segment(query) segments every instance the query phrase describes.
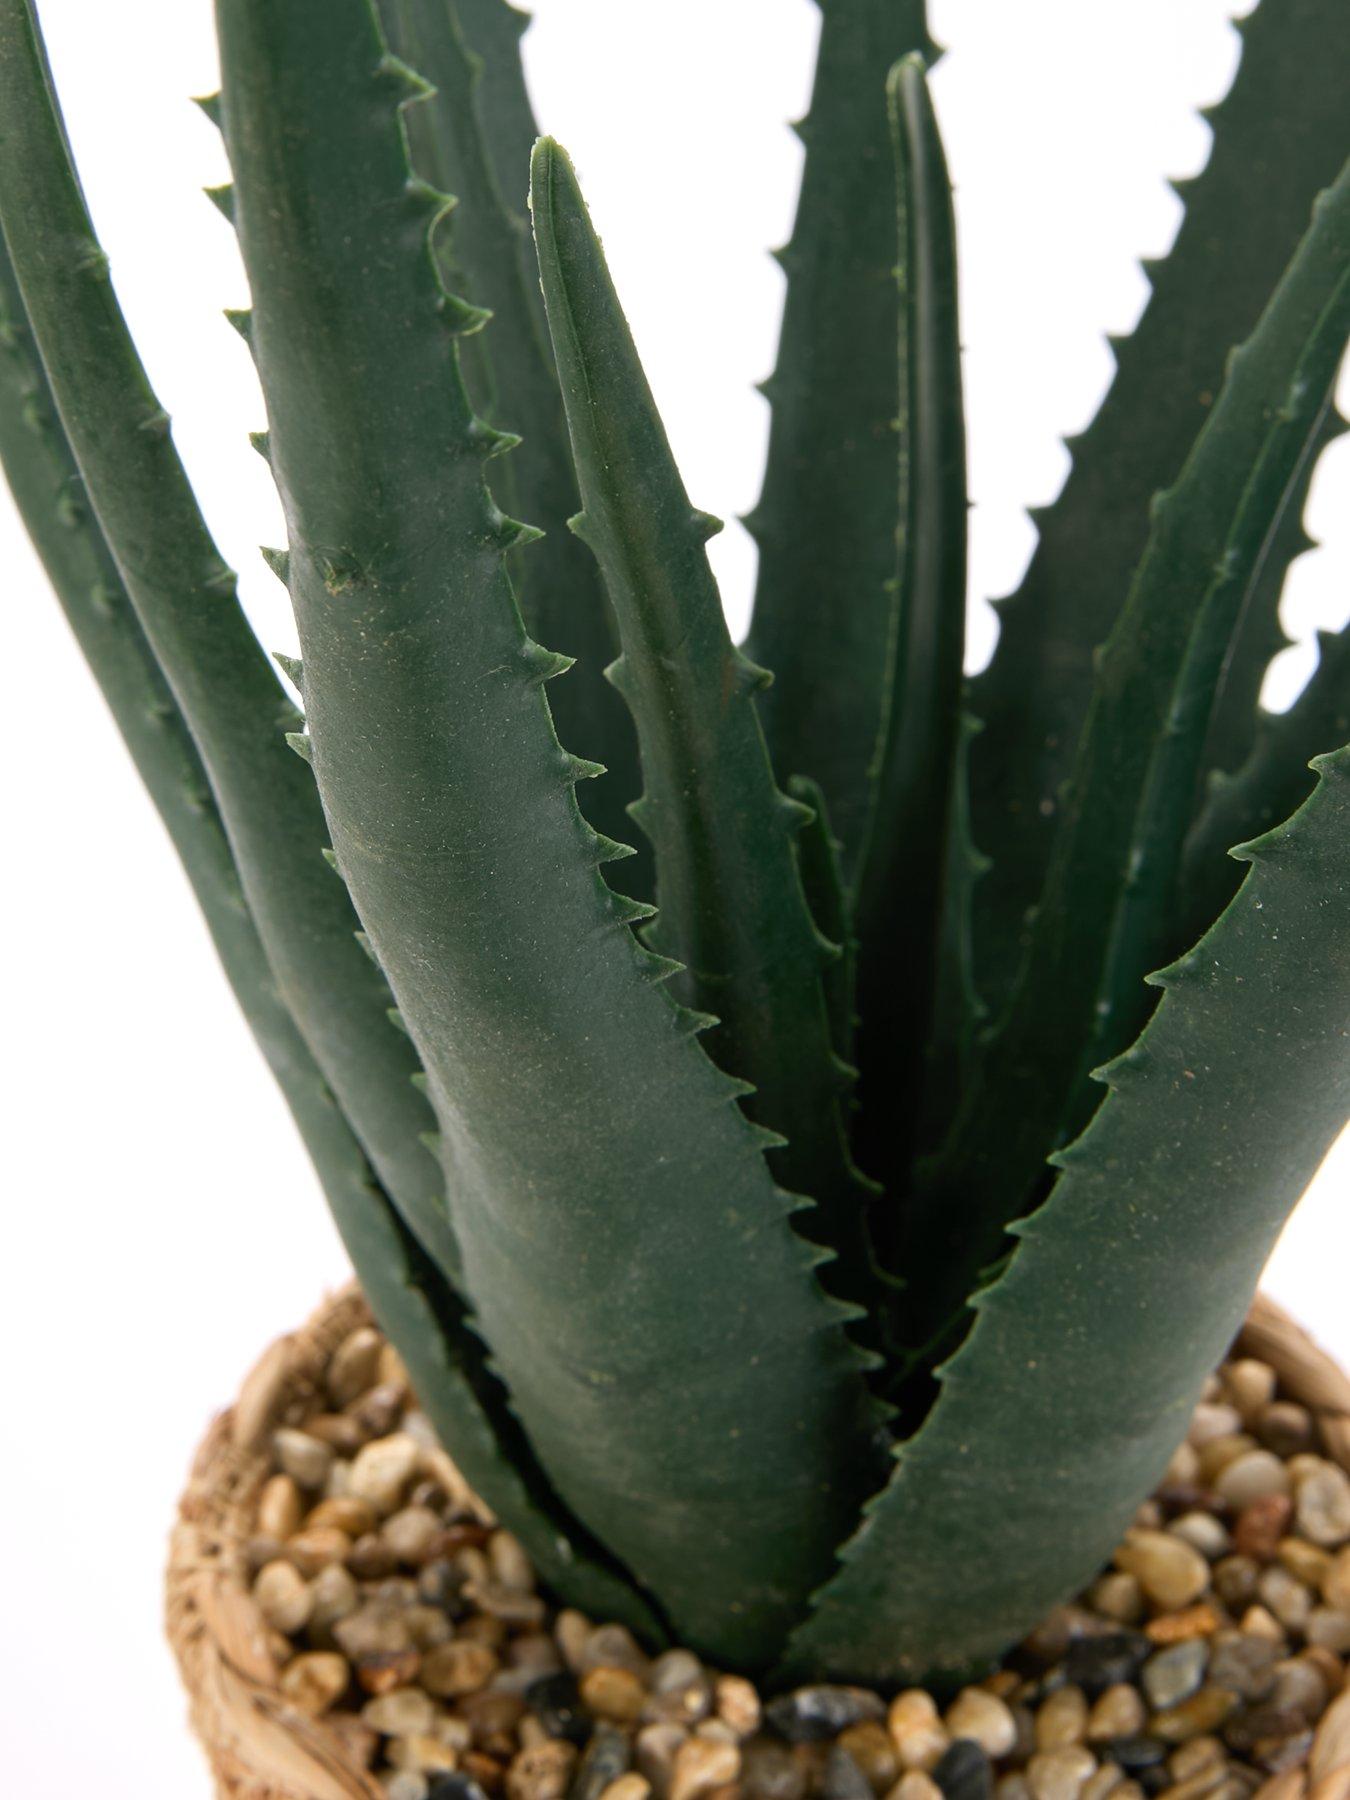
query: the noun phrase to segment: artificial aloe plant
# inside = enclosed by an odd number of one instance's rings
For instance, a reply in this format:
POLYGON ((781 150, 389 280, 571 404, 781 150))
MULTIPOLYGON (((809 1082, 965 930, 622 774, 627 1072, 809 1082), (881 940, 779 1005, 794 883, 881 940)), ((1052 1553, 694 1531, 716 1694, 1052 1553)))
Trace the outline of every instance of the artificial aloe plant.
POLYGON ((224 88, 211 102, 235 175, 215 197, 238 231, 254 302, 236 321, 256 356, 290 544, 268 554, 295 605, 303 720, 245 623, 121 318, 64 139, 31 0, 0 0, 0 455, 55 588, 187 866, 225 966, 306 1140, 371 1303, 461 1468, 568 1601, 729 1665, 789 1678, 942 1679, 991 1658, 1090 1575, 1162 1468, 1244 1309, 1274 1237, 1350 1108, 1350 680, 1335 636, 1304 696, 1279 720, 1258 707, 1313 462, 1338 425, 1330 398, 1350 324, 1350 185, 1343 98, 1350 20, 1342 0, 1261 0, 1172 256, 1055 505, 989 671, 963 686, 966 498, 952 201, 924 70, 936 54, 919 0, 826 0, 773 409, 756 612, 747 652, 730 640, 703 546, 717 525, 687 498, 570 165, 535 129, 517 55, 523 18, 498 0, 217 0, 224 88))

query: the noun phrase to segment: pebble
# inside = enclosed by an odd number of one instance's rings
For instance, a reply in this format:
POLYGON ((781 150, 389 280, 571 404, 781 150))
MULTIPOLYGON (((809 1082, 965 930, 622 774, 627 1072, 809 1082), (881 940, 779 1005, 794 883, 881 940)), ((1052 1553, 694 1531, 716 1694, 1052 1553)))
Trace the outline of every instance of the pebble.
POLYGON ((351 1550, 352 1542, 347 1534, 333 1527, 306 1527, 287 1540, 284 1549, 285 1557, 293 1563, 305 1577, 312 1578, 329 1566, 342 1564, 351 1550))
POLYGON ((1258 1584, 1258 1597, 1281 1624, 1291 1630, 1301 1631, 1306 1623, 1312 1608, 1312 1597, 1308 1589, 1284 1567, 1275 1565, 1264 1571, 1258 1584))
POLYGON ((982 1747, 989 1756, 997 1758, 1007 1756, 1017 1739, 1016 1725, 1011 1711, 1003 1700, 980 1688, 968 1687, 960 1693, 945 1714, 944 1723, 949 1735, 955 1740, 970 1740, 982 1747))
POLYGON ((1177 1643, 1198 1637, 1209 1637, 1220 1626, 1220 1617, 1209 1603, 1199 1603, 1178 1613, 1164 1614, 1150 1621, 1146 1627, 1145 1634, 1152 1643, 1165 1645, 1177 1643))
POLYGON ((408 1686, 395 1688, 369 1700, 362 1709, 361 1717, 366 1724, 388 1736, 405 1737, 431 1732, 435 1722, 435 1706, 430 1697, 418 1688, 408 1686))
POLYGON ((1118 1791, 1126 1779, 1118 1765, 1108 1762, 1098 1767, 1088 1779, 1081 1791, 1080 1800, 1105 1800, 1105 1797, 1118 1791))
POLYGON ((1057 1689, 1043 1702, 1036 1714, 1034 1729, 1036 1746, 1039 1750, 1048 1751, 1081 1743, 1085 1734, 1088 1715, 1088 1702, 1080 1686, 1070 1684, 1057 1689))
POLYGON ((429 1692, 443 1698, 456 1698, 472 1694, 484 1688, 499 1668, 499 1657, 493 1649, 482 1643, 462 1639, 448 1642, 430 1650, 422 1660, 420 1679, 429 1692))
POLYGON ((865 1721, 844 1730, 837 1743, 857 1762, 875 1794, 884 1794, 900 1776, 901 1768, 893 1741, 884 1725, 877 1721, 865 1721))
POLYGON ((1082 1745, 1075 1745, 1039 1752, 1030 1759, 1026 1772, 1028 1784, 1034 1800, 1078 1800, 1084 1785, 1097 1768, 1096 1757, 1082 1745))
POLYGON ((1230 1535, 1220 1520, 1211 1513, 1192 1510, 1173 1520, 1169 1528, 1172 1534, 1179 1537, 1211 1561, 1215 1561, 1233 1548, 1230 1535))
POLYGON ((426 1774, 408 1770, 401 1770, 394 1773, 382 1783, 385 1800, 428 1800, 430 1789, 426 1774))
POLYGON ((1243 1358, 1234 1360, 1226 1365, 1222 1373, 1222 1384, 1230 1401, 1246 1422, 1260 1415, 1274 1399, 1277 1387, 1277 1377, 1270 1365, 1255 1359, 1243 1358))
POLYGON ((260 1534, 283 1541, 290 1537, 299 1527, 304 1516, 304 1504, 299 1487, 292 1476, 283 1473, 272 1476, 265 1484, 258 1500, 257 1524, 260 1534))
POLYGON ((919 1770, 907 1771, 888 1793, 886 1800, 944 1800, 941 1790, 930 1776, 919 1770))
POLYGON ((397 1509, 405 1487, 416 1471, 419 1460, 419 1450, 415 1441, 406 1434, 396 1433, 367 1444, 358 1452, 351 1465, 350 1491, 356 1498, 366 1501, 381 1516, 392 1513, 397 1509))
MULTIPOLYGON (((587 1627, 579 1659, 579 1672, 602 1666, 625 1668, 645 1678, 652 1665, 629 1630, 619 1624, 606 1624, 595 1628, 587 1627)), ((681 1652, 692 1662, 697 1663, 690 1652, 681 1652)))
POLYGON ((738 1738, 748 1738, 754 1735, 760 1727, 762 1712, 760 1697, 753 1683, 738 1676, 725 1675, 718 1678, 713 1691, 713 1697, 716 1714, 731 1728, 738 1738))
POLYGON ((386 1519, 380 1529, 382 1539, 399 1561, 415 1567, 427 1560, 442 1530, 441 1519, 427 1507, 413 1505, 402 1508, 386 1519))
POLYGON ((993 1778, 989 1754, 980 1744, 970 1739, 957 1739, 944 1753, 931 1772, 932 1778, 947 1800, 992 1800, 993 1778))
POLYGON ((1264 1446, 1285 1458, 1311 1449, 1315 1436, 1311 1414, 1305 1407, 1291 1402, 1277 1401, 1263 1411, 1255 1426, 1256 1434, 1264 1446))
POLYGON ((1280 1646, 1265 1638, 1227 1632, 1212 1642, 1209 1678, 1215 1685, 1228 1689, 1247 1701, 1260 1701, 1271 1693, 1275 1680, 1275 1668, 1280 1656, 1280 1646))
POLYGON ((1350 1653, 1350 1613, 1327 1607, 1317 1607, 1309 1614, 1304 1628, 1307 1641, 1311 1644, 1323 1647, 1338 1655, 1350 1653))
POLYGON ((697 1736, 688 1738, 675 1753, 668 1792, 669 1800, 693 1800, 735 1780, 740 1771, 741 1754, 738 1746, 697 1736))
POLYGON ((1115 1556, 1117 1566, 1136 1576, 1148 1597, 1161 1607, 1180 1608, 1197 1600, 1209 1582, 1209 1567, 1203 1556, 1183 1540, 1163 1531, 1131 1530, 1115 1556))
POLYGON ((335 1453, 331 1446, 305 1432, 282 1427, 273 1434, 272 1445, 274 1457, 281 1470, 292 1478, 300 1488, 314 1490, 322 1486, 333 1464, 335 1453))
POLYGON ((1170 1743, 1181 1743, 1190 1738, 1216 1730, 1227 1718, 1237 1703, 1237 1697, 1227 1690, 1207 1685, 1179 1704, 1158 1712, 1150 1723, 1150 1732, 1170 1743))
POLYGON ((537 1746, 520 1750, 511 1761, 505 1775, 505 1788, 509 1800, 564 1800, 577 1754, 575 1745, 559 1740, 549 1740, 537 1746))
POLYGON ((1107 1689, 1096 1701, 1088 1717, 1085 1735, 1089 1742, 1131 1737, 1142 1731, 1147 1717, 1144 1701, 1135 1687, 1126 1683, 1118 1683, 1107 1689))
POLYGON ((1065 1675, 1068 1682, 1080 1688, 1090 1697, 1095 1697, 1110 1687, 1130 1682, 1152 1652, 1153 1646, 1148 1637, 1138 1632, 1120 1631, 1079 1638, 1070 1645, 1065 1660, 1065 1675))
POLYGON ((1143 1592, 1137 1579, 1127 1572, 1113 1570, 1100 1578, 1091 1591, 1091 1602, 1100 1614, 1127 1625, 1134 1624, 1143 1618, 1145 1609, 1143 1592))
POLYGON ((615 1723, 631 1723, 637 1720, 647 1699, 647 1689, 641 1678, 630 1669, 603 1665, 586 1671, 580 1682, 580 1694, 585 1705, 595 1715, 615 1723))
POLYGON ((1350 1478, 1336 1465, 1319 1460, 1296 1484, 1295 1516, 1299 1532, 1315 1544, 1328 1548, 1336 1548, 1350 1540, 1350 1478))
POLYGON ((282 1672, 279 1685, 282 1693, 291 1704, 312 1717, 318 1717, 327 1712, 346 1691, 350 1678, 350 1666, 342 1655, 330 1652, 308 1652, 295 1657, 282 1672))
POLYGON ((658 1795, 664 1795, 668 1787, 676 1754, 688 1739, 689 1733, 683 1726, 666 1723, 658 1723, 641 1728, 635 1737, 635 1757, 639 1770, 647 1778, 658 1795))
POLYGON ((1309 1774, 1314 1784, 1333 1771, 1350 1763, 1350 1687, 1347 1687, 1327 1710, 1316 1730, 1309 1766, 1309 1774))
POLYGON ((568 1800, 600 1800, 600 1796, 630 1771, 632 1757, 629 1739, 623 1732, 602 1723, 596 1728, 579 1761, 569 1789, 568 1800))
MULTIPOLYGON (((742 1751, 742 1785, 750 1800, 804 1800, 808 1782, 807 1773, 801 1761, 786 1745, 767 1737, 759 1737, 748 1743, 742 1751)), ((936 1789, 930 1800, 941 1800, 936 1789)))
POLYGON ((278 1560, 267 1563, 258 1573, 252 1587, 253 1598, 267 1623, 287 1635, 300 1631, 308 1621, 314 1600, 309 1585, 290 1562, 278 1560))
POLYGON ((950 1740, 939 1716, 933 1697, 921 1688, 902 1691, 893 1701, 887 1712, 887 1725, 901 1765, 907 1769, 915 1768, 930 1772, 947 1748, 950 1740))
POLYGON ((1234 1529, 1234 1546, 1238 1553, 1260 1562, 1270 1561, 1275 1555, 1294 1512, 1294 1502, 1287 1493, 1271 1494, 1255 1501, 1243 1509, 1234 1529))
POLYGON ((1257 1501, 1289 1494, 1292 1485, 1285 1462, 1268 1450, 1254 1449, 1236 1458, 1225 1467, 1215 1481, 1215 1494, 1239 1512, 1257 1501))
POLYGON ((1282 1539, 1277 1551, 1277 1557, 1283 1567, 1310 1588, 1320 1591, 1334 1563, 1333 1554, 1298 1537, 1291 1536, 1282 1539))
POLYGON ((873 1800, 874 1792, 872 1784, 855 1758, 838 1743, 834 1743, 827 1753, 816 1784, 816 1790, 822 1800, 873 1800))
POLYGON ((1243 1418, 1234 1406, 1224 1403, 1202 1403, 1193 1412, 1188 1433, 1188 1441, 1196 1450, 1215 1440, 1230 1437, 1240 1432, 1243 1418))
POLYGON ((880 1720, 886 1716, 886 1710, 879 1696, 864 1688, 827 1684, 820 1684, 796 1689, 771 1701, 765 1709, 765 1721, 780 1735, 792 1743, 818 1742, 835 1737, 846 1728, 869 1719, 880 1720))
POLYGON ((590 1735, 591 1724, 582 1707, 580 1692, 575 1676, 570 1672, 557 1671, 532 1681, 524 1690, 525 1702, 538 1718, 548 1736, 583 1744, 590 1735))
POLYGON ((1168 1747, 1159 1739, 1144 1733, 1136 1733, 1114 1739, 1101 1745, 1101 1753, 1132 1776, 1161 1767, 1167 1761, 1168 1747))
POLYGON ((1195 1693, 1204 1679, 1210 1653, 1208 1644, 1198 1638, 1164 1649, 1150 1659, 1141 1672, 1141 1682, 1154 1709, 1162 1709, 1173 1706, 1195 1693))
POLYGON ((417 1734, 395 1739, 388 1745, 386 1753, 390 1761, 398 1768, 428 1774, 451 1771, 457 1767, 457 1752, 433 1734, 417 1734))
POLYGON ((325 1377, 325 1386, 334 1405, 340 1408, 348 1405, 376 1383, 383 1343, 380 1333, 369 1327, 362 1327, 353 1331, 338 1347, 329 1362, 325 1377))
POLYGON ((600 1800, 647 1800, 651 1792, 651 1785, 642 1775, 630 1771, 611 1783, 601 1794, 600 1800))
POLYGON ((1320 1671, 1309 1663, 1299 1659, 1288 1659, 1275 1665, 1273 1684, 1268 1691, 1269 1704, 1277 1710, 1286 1710, 1296 1713, 1306 1722, 1321 1714, 1327 1704, 1329 1696, 1328 1684, 1320 1671))

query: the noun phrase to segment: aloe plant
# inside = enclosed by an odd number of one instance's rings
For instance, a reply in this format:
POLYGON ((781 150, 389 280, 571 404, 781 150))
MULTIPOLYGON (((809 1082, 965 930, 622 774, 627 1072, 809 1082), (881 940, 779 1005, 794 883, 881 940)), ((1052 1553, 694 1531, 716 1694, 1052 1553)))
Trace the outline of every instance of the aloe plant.
POLYGON ((754 623, 746 651, 730 640, 704 544, 717 525, 686 494, 568 157, 536 133, 518 61, 522 17, 498 0, 216 0, 224 86, 205 106, 223 132, 235 179, 214 197, 238 232, 254 303, 237 321, 257 361, 289 545, 267 553, 295 607, 303 719, 245 623, 120 314, 71 162, 31 0, 0 0, 0 456, 54 587, 183 858, 228 974, 304 1136, 371 1304, 465 1475, 525 1542, 560 1598, 731 1666, 784 1679, 943 1680, 987 1662, 1091 1575, 1166 1464, 1204 1379, 1238 1326, 1274 1237, 1350 1112, 1350 685, 1342 636, 1288 715, 1258 706, 1313 462, 1338 427, 1331 395, 1350 326, 1350 186, 1341 91, 1350 27, 1342 0, 1261 0, 1174 251, 1056 504, 989 671, 963 684, 966 498, 952 197, 925 71, 937 54, 918 0, 827 0, 777 375, 754 623))

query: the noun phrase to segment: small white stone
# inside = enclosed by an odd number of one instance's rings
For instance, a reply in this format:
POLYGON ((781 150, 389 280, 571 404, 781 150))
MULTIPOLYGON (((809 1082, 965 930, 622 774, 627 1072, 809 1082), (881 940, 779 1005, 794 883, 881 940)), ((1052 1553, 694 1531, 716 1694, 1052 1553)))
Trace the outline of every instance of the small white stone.
POLYGON ((977 1743, 994 1759, 1006 1756, 1016 1742, 1017 1732, 1013 1714, 1003 1700, 981 1688, 968 1687, 959 1694, 948 1709, 943 1722, 951 1739, 970 1739, 977 1743))
POLYGON ((1252 1450, 1237 1457, 1222 1470, 1215 1483, 1215 1492, 1238 1513, 1259 1500, 1289 1494, 1291 1483, 1286 1464, 1268 1450, 1252 1450))
POLYGON ((1026 1773, 1033 1800, 1078 1800, 1085 1785, 1097 1768, 1096 1758, 1080 1744, 1039 1752, 1030 1758, 1026 1773))
POLYGON ((303 1432, 282 1427, 273 1434, 272 1444, 274 1457, 280 1468, 302 1488, 313 1490, 321 1488, 334 1461, 334 1452, 331 1446, 303 1432))
POLYGON ((366 1502, 382 1515, 392 1513, 397 1509, 405 1487, 416 1471, 420 1454, 416 1444, 407 1434, 398 1433, 370 1442, 360 1450, 351 1465, 350 1491, 353 1496, 366 1502))
POLYGON ((1350 1540, 1350 1479, 1337 1465, 1320 1461, 1297 1481, 1295 1518, 1298 1530, 1312 1542, 1326 1548, 1336 1548, 1350 1540))

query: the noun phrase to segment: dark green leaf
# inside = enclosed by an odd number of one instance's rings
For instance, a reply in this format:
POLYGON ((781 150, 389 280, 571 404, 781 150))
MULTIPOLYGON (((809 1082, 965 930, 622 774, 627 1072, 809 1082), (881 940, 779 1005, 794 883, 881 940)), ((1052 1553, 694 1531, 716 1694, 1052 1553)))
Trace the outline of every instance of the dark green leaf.
POLYGON ((767 1659, 846 1528, 867 1480, 871 1403, 839 1306, 825 1297, 729 1080, 714 1067, 659 984, 665 969, 627 928, 636 910, 608 889, 598 869, 614 853, 582 820, 572 789, 587 770, 559 748, 542 689, 557 661, 527 639, 502 567, 503 545, 516 537, 486 496, 476 427, 456 365, 457 308, 444 298, 427 242, 428 210, 409 189, 395 84, 367 0, 218 0, 225 120, 276 474, 290 520, 292 589, 302 641, 309 729, 338 859, 431 1079, 457 1232, 477 1317, 536 1453, 561 1498, 659 1600, 682 1638, 727 1662, 767 1659))
POLYGON ((860 948, 862 1163, 892 1191, 899 1191, 912 1154, 936 992, 957 774, 965 616, 967 504, 954 219, 949 178, 920 56, 912 56, 893 69, 887 85, 898 177, 901 299, 898 338, 901 549, 897 608, 882 722, 873 768, 873 798, 858 869, 856 924, 860 948))
POLYGON ((773 407, 764 495, 747 523, 760 549, 759 573, 749 653, 776 676, 762 703, 771 755, 781 778, 803 773, 820 782, 852 880, 870 804, 870 770, 881 723, 895 604, 897 255, 892 153, 884 84, 891 66, 914 50, 934 58, 922 0, 821 0, 822 29, 810 115, 799 129, 807 152, 793 241, 779 256, 788 278, 777 370, 764 389, 773 407))
POLYGON ((1146 266, 1154 291, 1134 334, 1114 343, 1118 373, 1093 423, 1072 445, 1073 467, 1060 497, 1036 517, 1041 539, 1018 593, 1001 607, 1001 636, 994 662, 973 686, 972 708, 986 725, 972 762, 975 840, 994 862, 977 901, 977 943, 982 986, 996 1007, 1005 1001, 1025 948, 1027 922, 1043 883, 1061 800, 1093 689, 1093 654, 1112 628, 1147 537, 1151 496, 1174 481, 1220 386, 1227 352, 1248 335, 1302 232, 1314 195, 1332 181, 1346 153, 1345 69, 1350 65, 1350 10, 1342 0, 1265 0, 1239 25, 1243 56, 1230 93, 1209 114, 1215 139, 1207 167, 1195 180, 1177 184, 1187 212, 1167 260, 1146 266))
POLYGON ((1142 1020, 1145 975, 1168 943, 1175 879, 1196 793, 1213 699, 1228 646, 1272 533, 1318 432, 1350 328, 1350 168, 1348 163, 1334 187, 1318 199, 1307 234, 1249 342, 1231 357, 1226 380, 1175 486, 1154 503, 1152 531, 1123 612, 1100 658, 1095 688, 1024 965, 1005 1016, 985 1044, 949 1137, 907 1216, 926 1278, 918 1313, 921 1337, 968 1293, 980 1266, 999 1254, 1001 1231, 1031 1203, 1048 1154, 1084 1123, 1087 1070, 1130 1041, 1142 1020))
POLYGON ((1153 980, 1167 992, 1138 1045, 1104 1073, 1111 1092, 1084 1138, 1056 1159, 1063 1171, 1047 1204, 1015 1229, 1020 1244, 1003 1279, 980 1297, 970 1338, 942 1373, 941 1398, 843 1555, 843 1565, 790 1645, 784 1680, 834 1676, 897 1685, 961 1674, 995 1656, 1094 1574, 1163 1470, 1207 1377, 1233 1336, 1280 1228, 1350 1113, 1350 908, 1350 749, 1321 760, 1322 785, 1295 819, 1243 853, 1254 865, 1231 907, 1191 956, 1153 980))
MULTIPOLYGON (((533 161, 531 204, 541 275, 585 509, 572 525, 597 558, 620 627, 623 651, 610 676, 634 713, 642 756, 645 791, 634 815, 656 850, 658 913, 646 936, 653 950, 684 965, 671 984, 685 1004, 715 1020, 704 1043, 726 1072, 752 1084, 746 1110, 785 1142, 770 1157, 779 1181, 818 1203, 805 1231, 834 1248, 854 1242, 867 1196, 849 1162, 842 1109, 852 1073, 835 1054, 825 991, 827 972, 844 951, 821 937, 807 907, 798 869, 796 839, 805 815, 775 784, 754 701, 764 677, 732 645, 704 546, 714 523, 690 505, 566 153, 544 138, 533 161)), ((865 1296, 865 1267, 855 1260, 830 1271, 843 1295, 865 1296)))
POLYGON ((211 540, 121 315, 84 205, 47 80, 31 0, 0 2, 0 217, 29 321, 87 494, 132 606, 206 768, 248 903, 282 997, 391 1195, 443 1270, 454 1269, 454 1251, 440 1173, 418 1140, 431 1116, 410 1082, 419 1065, 409 1042, 388 1027, 386 984, 354 939, 357 920, 347 896, 322 865, 327 830, 311 774, 285 743, 284 732, 300 722, 236 602, 233 578, 211 540))

